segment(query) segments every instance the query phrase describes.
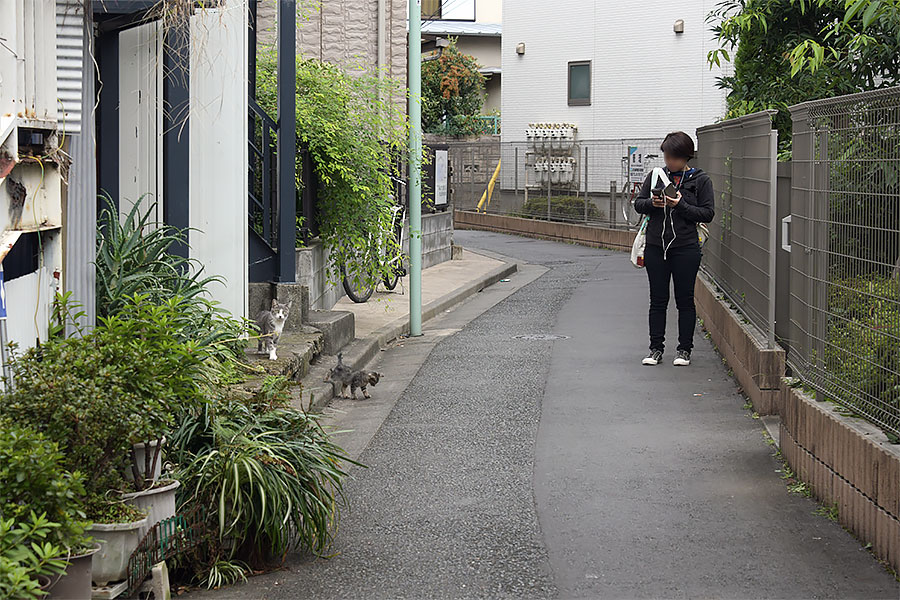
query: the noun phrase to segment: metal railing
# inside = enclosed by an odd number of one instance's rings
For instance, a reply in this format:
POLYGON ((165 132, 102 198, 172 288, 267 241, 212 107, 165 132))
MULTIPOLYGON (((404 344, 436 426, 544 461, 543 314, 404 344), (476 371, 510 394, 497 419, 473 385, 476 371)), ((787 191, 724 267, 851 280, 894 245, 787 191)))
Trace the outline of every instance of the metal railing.
POLYGON ((825 398, 834 400, 893 434, 900 437, 900 87, 811 102, 792 107, 793 135, 790 314, 793 339, 789 362, 801 379, 825 398))
POLYGON ((248 209, 250 226, 266 243, 274 252, 278 247, 278 219, 277 170, 277 141, 278 125, 254 99, 250 98, 248 103, 249 125, 248 155, 249 159, 249 188, 248 209))
POLYGON ((710 236, 704 250, 703 269, 736 308, 765 335, 768 348, 775 346, 775 231, 777 168, 777 131, 772 130, 773 109, 699 128, 697 132, 699 153, 695 163, 709 175, 715 194, 716 219, 709 224, 710 236))
POLYGON ((659 149, 661 138, 654 139, 563 141, 551 145, 531 142, 501 142, 497 140, 470 142, 449 142, 449 156, 452 172, 450 183, 454 208, 464 210, 476 209, 499 163, 500 169, 489 203, 485 202, 481 209, 490 213, 616 228, 629 228, 622 208, 631 200, 633 186, 629 183, 628 146, 636 147, 643 158, 644 171, 663 164, 659 149))

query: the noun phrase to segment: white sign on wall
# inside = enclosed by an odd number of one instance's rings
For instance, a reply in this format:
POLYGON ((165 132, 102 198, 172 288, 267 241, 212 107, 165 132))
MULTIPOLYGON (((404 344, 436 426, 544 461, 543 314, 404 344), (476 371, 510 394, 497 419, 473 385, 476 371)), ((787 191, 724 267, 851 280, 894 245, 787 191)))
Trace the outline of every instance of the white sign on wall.
POLYGON ((644 179, 644 172, 643 155, 639 151, 637 147, 629 146, 628 151, 629 179, 629 183, 642 183, 644 179))
POLYGON ((435 197, 434 204, 437 206, 447 205, 448 201, 448 150, 435 150, 435 197))

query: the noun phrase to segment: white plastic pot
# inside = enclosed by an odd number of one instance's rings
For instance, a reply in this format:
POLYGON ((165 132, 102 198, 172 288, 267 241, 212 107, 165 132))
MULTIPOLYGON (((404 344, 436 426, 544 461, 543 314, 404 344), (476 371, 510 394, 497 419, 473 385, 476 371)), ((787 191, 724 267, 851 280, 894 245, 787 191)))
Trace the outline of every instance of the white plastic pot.
MULTIPOLYGON (((150 457, 151 463, 157 446, 161 443, 165 446, 166 438, 164 437, 160 440, 154 440, 147 444, 143 443, 133 444, 133 450, 132 459, 139 473, 146 478, 145 457, 147 450, 147 446, 149 446, 151 455, 150 457)), ((153 467, 152 480, 154 483, 160 478, 163 459, 163 453, 161 450, 156 463, 153 467)), ((127 480, 133 481, 133 474, 130 469, 126 469, 125 476, 127 480)))
POLYGON ((146 517, 139 521, 129 523, 93 524, 87 531, 100 545, 100 550, 93 555, 91 578, 97 586, 105 586, 109 583, 126 579, 129 558, 137 547, 143 537, 141 532, 149 519, 146 517))
POLYGON ((174 516, 176 508, 175 493, 181 483, 175 479, 168 482, 163 481, 159 487, 138 492, 123 494, 123 499, 128 503, 148 513, 147 521, 140 532, 141 539, 150 528, 160 521, 174 516))

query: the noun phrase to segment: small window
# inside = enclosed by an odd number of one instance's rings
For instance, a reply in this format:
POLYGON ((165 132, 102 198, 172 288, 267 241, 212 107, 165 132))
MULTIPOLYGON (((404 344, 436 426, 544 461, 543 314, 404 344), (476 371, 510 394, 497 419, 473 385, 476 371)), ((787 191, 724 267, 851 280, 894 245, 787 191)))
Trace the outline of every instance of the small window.
POLYGON ((441 0, 422 0, 421 13, 422 19, 441 19, 442 17, 441 11, 442 5, 441 0))
POLYGON ((568 104, 571 106, 586 105, 591 105, 591 61, 568 62, 568 104))

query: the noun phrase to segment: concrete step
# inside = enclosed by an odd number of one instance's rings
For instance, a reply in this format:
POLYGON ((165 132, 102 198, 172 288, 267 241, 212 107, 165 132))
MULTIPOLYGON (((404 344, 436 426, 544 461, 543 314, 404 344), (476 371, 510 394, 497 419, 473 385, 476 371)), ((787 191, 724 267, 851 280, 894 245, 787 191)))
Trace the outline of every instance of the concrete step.
POLYGON ((308 312, 306 324, 320 330, 324 335, 324 355, 335 355, 355 338, 355 314, 349 311, 335 310, 310 310, 308 312))
MULTIPOLYGON (((266 375, 280 375, 295 381, 299 381, 309 373, 311 364, 324 348, 324 336, 321 331, 305 326, 302 331, 285 332, 280 338, 277 348, 277 359, 273 361, 268 359, 267 354, 257 353, 257 346, 254 341, 245 351, 246 360, 253 367, 262 368, 266 375)), ((241 390, 252 393, 258 389, 264 379, 264 375, 252 379, 238 386, 241 390)))

